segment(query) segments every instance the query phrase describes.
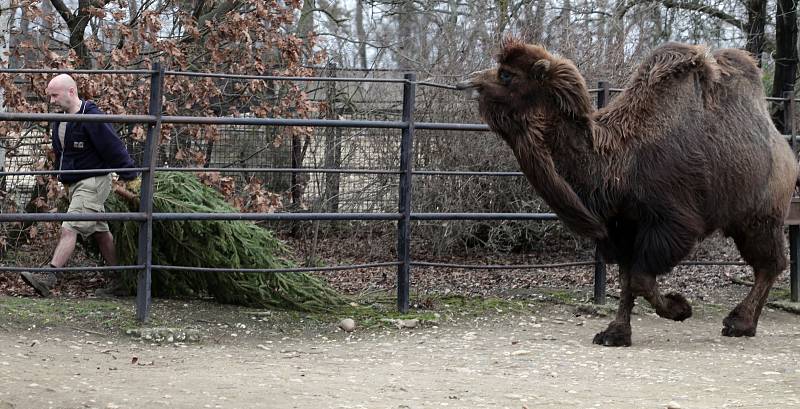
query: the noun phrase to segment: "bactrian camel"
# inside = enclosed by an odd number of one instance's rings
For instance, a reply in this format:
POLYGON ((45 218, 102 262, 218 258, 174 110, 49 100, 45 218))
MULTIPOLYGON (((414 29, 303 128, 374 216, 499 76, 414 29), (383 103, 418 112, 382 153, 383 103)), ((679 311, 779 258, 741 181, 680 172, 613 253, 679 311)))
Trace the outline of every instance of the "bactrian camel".
POLYGON ((597 241, 603 259, 619 265, 621 297, 615 319, 594 338, 594 343, 609 346, 630 346, 631 338, 630 314, 636 297, 643 296, 661 317, 681 321, 692 316, 691 304, 679 293, 661 294, 655 278, 672 270, 703 239, 719 229, 734 241, 743 259, 753 268, 755 280, 749 294, 724 318, 722 336, 755 336, 759 317, 773 283, 787 265, 783 224, 797 178, 797 164, 790 147, 774 127, 768 114, 759 69, 747 52, 728 48, 711 53, 702 46, 669 43, 659 47, 636 69, 625 90, 602 109, 594 110, 584 79, 571 61, 552 55, 543 48, 507 38, 497 57, 497 67, 474 74, 458 87, 474 91, 482 118, 511 148, 529 182, 569 229, 597 241))

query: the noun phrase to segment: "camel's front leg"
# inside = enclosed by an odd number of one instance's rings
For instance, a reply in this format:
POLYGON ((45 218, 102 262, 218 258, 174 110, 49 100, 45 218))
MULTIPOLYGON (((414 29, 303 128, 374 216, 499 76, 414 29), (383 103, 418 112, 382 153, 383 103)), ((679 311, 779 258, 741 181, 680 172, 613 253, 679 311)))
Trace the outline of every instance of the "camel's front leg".
POLYGON ((615 318, 608 326, 606 330, 595 335, 592 343, 606 346, 631 346, 631 328, 630 319, 635 297, 631 288, 630 268, 620 265, 620 285, 621 293, 618 310, 615 318))

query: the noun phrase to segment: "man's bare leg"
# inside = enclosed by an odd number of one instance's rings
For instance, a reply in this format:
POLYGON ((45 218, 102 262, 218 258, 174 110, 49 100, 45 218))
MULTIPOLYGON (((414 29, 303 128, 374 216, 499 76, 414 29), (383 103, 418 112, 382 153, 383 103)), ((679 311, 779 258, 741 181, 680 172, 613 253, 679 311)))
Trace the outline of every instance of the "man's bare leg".
POLYGON ((113 240, 113 236, 110 232, 107 231, 103 232, 97 232, 93 234, 94 237, 98 245, 100 252, 108 266, 113 266, 117 265, 117 259, 116 252, 113 240))
MULTIPOLYGON (((117 257, 112 234, 107 231, 105 232, 97 232, 92 235, 96 241, 107 266, 113 266, 117 265, 117 257)), ((129 291, 124 285, 121 279, 119 271, 108 271, 106 277, 110 279, 107 287, 96 290, 94 295, 101 296, 120 296, 129 295, 129 291)))
POLYGON ((65 266, 69 260, 75 248, 78 233, 70 229, 62 227, 60 240, 57 245, 50 263, 51 266, 59 268, 65 266))

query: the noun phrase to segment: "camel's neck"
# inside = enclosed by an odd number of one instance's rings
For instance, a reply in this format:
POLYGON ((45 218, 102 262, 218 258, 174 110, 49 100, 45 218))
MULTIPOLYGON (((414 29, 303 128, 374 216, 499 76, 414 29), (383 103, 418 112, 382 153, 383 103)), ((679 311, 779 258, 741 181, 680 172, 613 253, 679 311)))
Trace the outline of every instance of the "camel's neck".
POLYGON ((547 121, 534 119, 528 122, 528 126, 519 130, 523 136, 515 138, 518 143, 510 143, 523 169, 534 162, 533 158, 541 160, 544 156, 548 156, 554 167, 555 172, 563 178, 575 190, 579 193, 588 192, 596 182, 593 176, 598 173, 591 167, 598 166, 601 161, 593 144, 593 132, 595 128, 591 118, 582 118, 578 120, 571 118, 557 118, 547 121))
POLYGON ((602 238, 605 234, 605 227, 595 214, 588 209, 584 200, 592 189, 592 179, 596 172, 591 167, 596 165, 598 161, 591 157, 595 152, 592 146, 592 126, 591 119, 567 121, 559 118, 548 120, 541 118, 531 118, 526 125, 515 130, 519 133, 504 135, 515 154, 525 175, 536 190, 561 219, 565 223, 575 232, 594 238, 602 238))

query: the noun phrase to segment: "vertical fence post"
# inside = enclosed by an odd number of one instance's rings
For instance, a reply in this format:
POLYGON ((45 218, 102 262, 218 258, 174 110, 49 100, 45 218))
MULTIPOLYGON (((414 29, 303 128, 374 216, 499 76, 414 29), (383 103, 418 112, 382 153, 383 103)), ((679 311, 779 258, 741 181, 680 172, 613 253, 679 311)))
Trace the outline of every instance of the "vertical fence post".
MULTIPOLYGON (((595 253, 594 276, 594 291, 593 302, 596 304, 606 304, 606 266, 600 254, 596 243, 595 253)), ((597 96, 597 108, 600 109, 606 106, 609 96, 609 84, 605 81, 599 81, 598 86, 599 90, 597 96)))
POLYGON ((398 222, 397 243, 397 254, 399 263, 397 278, 397 308, 402 313, 406 313, 409 308, 410 262, 410 241, 411 237, 410 230, 412 171, 412 156, 414 129, 413 113, 415 105, 416 73, 408 73, 404 75, 405 82, 403 88, 403 103, 402 120, 405 124, 402 130, 400 153, 399 203, 398 208, 401 218, 398 222))
POLYGON ((783 112, 784 134, 790 135, 790 143, 793 150, 796 154, 798 149, 796 137, 794 133, 794 110, 795 106, 794 101, 794 91, 786 91, 782 94, 783 100, 783 112))
MULTIPOLYGON (((798 256, 800 256, 800 226, 796 225, 789 225, 790 266, 790 301, 795 302, 800 301, 800 260, 798 256)), ((794 109, 795 107, 793 91, 785 91, 782 95, 784 99, 783 104, 783 111, 784 133, 790 135, 791 146, 794 153, 797 154, 798 150, 797 141, 794 128, 794 109)))
POLYGON ((138 320, 143 322, 147 320, 151 303, 153 216, 154 172, 156 165, 161 126, 162 110, 162 98, 164 78, 164 70, 159 62, 152 65, 153 73, 151 77, 148 114, 156 116, 156 122, 148 126, 147 138, 145 146, 143 167, 149 168, 142 173, 140 212, 146 213, 146 220, 141 223, 138 238, 138 254, 137 258, 138 264, 145 265, 138 275, 136 307, 138 320))
POLYGON ((800 276, 798 273, 798 264, 800 264, 800 260, 798 260, 798 254, 800 254, 800 225, 793 224, 789 226, 790 256, 790 301, 795 302, 800 301, 800 276))

